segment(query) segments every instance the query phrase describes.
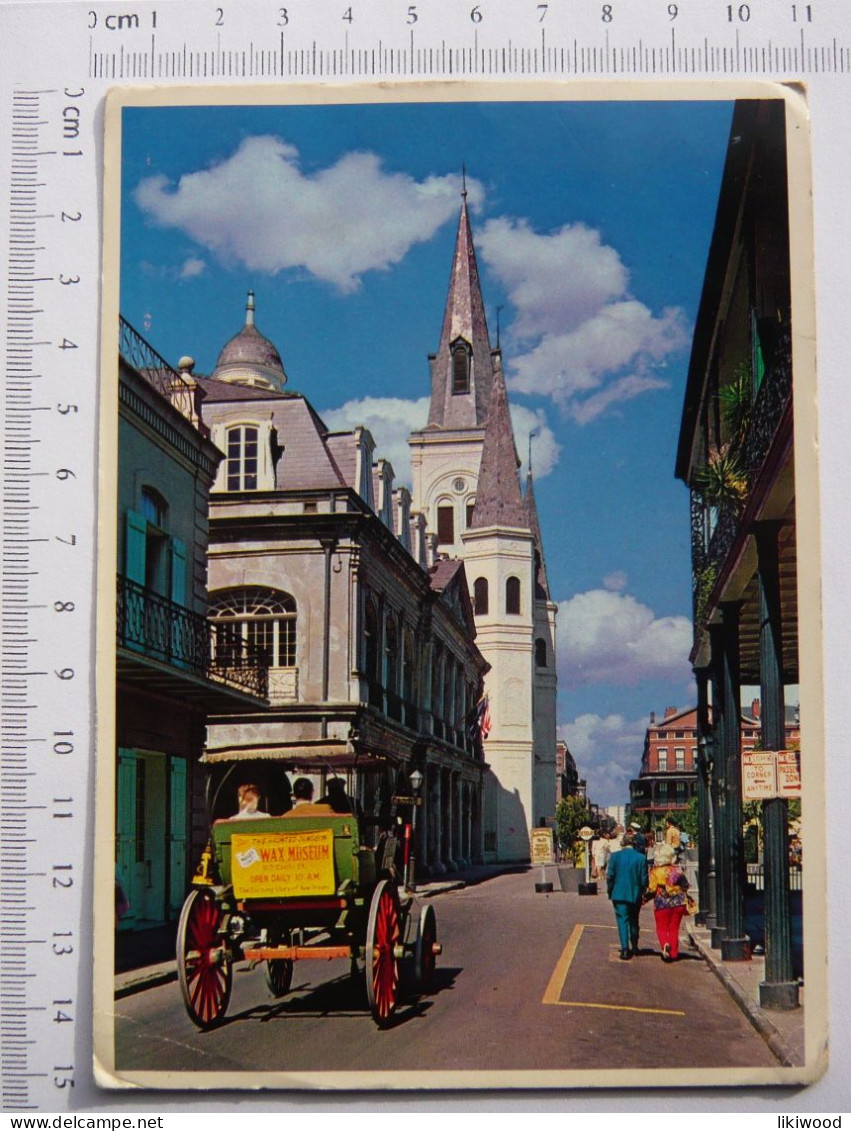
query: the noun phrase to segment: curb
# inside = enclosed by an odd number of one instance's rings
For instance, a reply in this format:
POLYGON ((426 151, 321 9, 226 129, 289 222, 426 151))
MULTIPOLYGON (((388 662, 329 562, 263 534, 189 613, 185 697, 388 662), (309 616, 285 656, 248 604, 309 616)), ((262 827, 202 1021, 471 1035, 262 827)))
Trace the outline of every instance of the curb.
POLYGON ((708 965, 753 1026, 765 1040, 772 1052, 784 1067, 800 1067, 804 1062, 795 1042, 789 1041, 775 1026, 766 1013, 758 1005, 724 965, 719 962, 706 942, 698 937, 692 927, 686 927, 687 933, 693 946, 697 949, 708 965))

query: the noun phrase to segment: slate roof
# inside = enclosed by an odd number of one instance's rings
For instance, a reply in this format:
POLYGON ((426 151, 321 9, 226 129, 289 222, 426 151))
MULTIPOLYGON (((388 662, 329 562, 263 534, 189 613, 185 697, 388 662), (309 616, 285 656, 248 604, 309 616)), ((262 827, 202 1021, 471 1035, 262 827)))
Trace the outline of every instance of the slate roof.
POLYGON ((529 529, 530 525, 526 504, 521 493, 518 474, 519 460, 517 456, 504 381, 501 368, 497 367, 494 379, 492 402, 484 436, 476 497, 471 523, 473 529, 495 526, 529 529))
POLYGON ((432 388, 428 426, 449 429, 481 427, 488 415, 492 389, 493 362, 465 193, 461 209, 439 348, 432 365, 432 388), (452 356, 450 347, 460 336, 472 349, 471 388, 468 394, 452 394, 452 356))
POLYGON ((549 591, 541 533, 534 492, 532 472, 530 470, 527 476, 524 500, 526 505, 527 523, 535 538, 536 599, 549 600, 549 591))

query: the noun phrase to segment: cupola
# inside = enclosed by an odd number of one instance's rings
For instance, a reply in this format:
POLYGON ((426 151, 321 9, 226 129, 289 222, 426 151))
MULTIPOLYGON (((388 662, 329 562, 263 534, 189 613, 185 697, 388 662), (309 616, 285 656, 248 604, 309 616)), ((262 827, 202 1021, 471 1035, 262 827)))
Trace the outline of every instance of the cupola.
POLYGON ((245 324, 238 334, 228 341, 221 352, 212 375, 214 379, 237 385, 250 386, 282 391, 287 379, 279 352, 273 344, 257 330, 254 319, 255 313, 254 292, 248 291, 245 324))

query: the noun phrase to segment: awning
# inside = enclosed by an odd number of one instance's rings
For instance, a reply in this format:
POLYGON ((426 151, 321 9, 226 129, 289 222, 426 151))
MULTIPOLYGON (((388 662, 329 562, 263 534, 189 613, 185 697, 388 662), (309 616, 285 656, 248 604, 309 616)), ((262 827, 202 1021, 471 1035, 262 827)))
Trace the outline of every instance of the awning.
POLYGON ((200 760, 204 764, 213 764, 262 760, 273 761, 287 769, 317 772, 326 767, 338 769, 365 769, 397 761, 383 753, 353 749, 347 742, 314 743, 288 745, 284 744, 253 745, 249 747, 229 747, 205 751, 200 760))

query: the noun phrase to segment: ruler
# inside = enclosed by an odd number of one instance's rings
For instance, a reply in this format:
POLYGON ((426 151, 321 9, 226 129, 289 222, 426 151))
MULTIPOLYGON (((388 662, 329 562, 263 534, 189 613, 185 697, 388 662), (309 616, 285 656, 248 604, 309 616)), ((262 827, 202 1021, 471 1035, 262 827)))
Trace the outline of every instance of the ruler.
POLYGON ((94 574, 102 98, 117 83, 486 79, 762 77, 845 83, 851 72, 851 23, 840 1, 611 0, 480 0, 304 0, 82 4, 72 3, 0 5, 0 254, 3 263, 2 348, 2 654, 0 783, 0 1102, 5 1110, 62 1110, 79 1105, 90 1084, 91 826, 93 811, 93 580, 94 574))

